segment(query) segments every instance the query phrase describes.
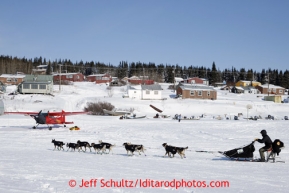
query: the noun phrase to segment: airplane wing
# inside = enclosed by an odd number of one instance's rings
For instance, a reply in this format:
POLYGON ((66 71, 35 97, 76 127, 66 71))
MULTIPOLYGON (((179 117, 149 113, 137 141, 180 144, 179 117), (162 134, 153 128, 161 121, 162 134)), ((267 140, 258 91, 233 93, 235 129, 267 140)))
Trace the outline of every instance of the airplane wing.
POLYGON ((49 115, 52 116, 56 116, 63 115, 68 116, 75 115, 84 114, 88 114, 88 112, 82 112, 84 111, 80 112, 67 112, 63 111, 61 112, 49 112, 49 115))
MULTIPOLYGON (((67 112, 63 111, 61 112, 49 112, 49 116, 58 116, 63 115, 67 116, 74 115, 84 114, 88 114, 88 112, 67 112)), ((32 115, 37 115, 41 112, 4 112, 4 114, 14 114, 29 115, 29 116, 32 115)), ((47 114, 47 112, 42 112, 43 114, 47 114)))
POLYGON ((28 115, 37 115, 40 113, 38 112, 4 112, 4 114, 15 114, 28 115))

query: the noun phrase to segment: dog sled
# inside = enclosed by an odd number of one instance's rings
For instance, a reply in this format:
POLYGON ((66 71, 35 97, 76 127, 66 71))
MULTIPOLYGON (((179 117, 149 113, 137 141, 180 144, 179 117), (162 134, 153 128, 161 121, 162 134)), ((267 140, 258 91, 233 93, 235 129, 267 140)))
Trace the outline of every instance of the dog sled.
POLYGON ((223 151, 219 151, 219 153, 230 159, 243 160, 243 159, 245 160, 250 159, 248 160, 253 160, 253 154, 255 150, 254 143, 256 141, 254 141, 249 144, 242 147, 237 148, 230 150, 222 152, 223 151))
MULTIPOLYGON (((254 162, 259 160, 255 159, 254 158, 255 147, 254 145, 255 141, 252 141, 250 144, 242 146, 243 147, 236 148, 226 151, 196 151, 196 152, 215 153, 219 153, 223 155, 231 160, 242 161, 249 161, 254 162)), ((284 143, 278 139, 276 139, 272 144, 272 148, 270 149, 265 153, 267 153, 266 160, 264 161, 269 162, 271 159, 273 163, 274 161, 275 163, 276 156, 279 156, 281 149, 285 148, 284 143)), ((284 161, 279 161, 282 162, 284 161)))

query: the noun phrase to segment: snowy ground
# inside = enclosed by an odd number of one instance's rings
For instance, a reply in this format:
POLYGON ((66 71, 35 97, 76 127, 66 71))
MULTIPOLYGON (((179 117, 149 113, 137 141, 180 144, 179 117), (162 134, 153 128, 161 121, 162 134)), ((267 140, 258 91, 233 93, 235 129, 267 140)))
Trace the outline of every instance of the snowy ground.
MULTIPOLYGON (((289 105, 264 101, 255 95, 236 95, 222 91, 218 91, 218 100, 213 101, 187 100, 169 98, 175 94, 167 89, 169 85, 162 85, 164 90, 163 95, 168 100, 156 101, 143 101, 121 97, 125 91, 125 87, 114 88, 112 97, 108 97, 106 85, 96 85, 92 83, 76 83, 75 85, 63 86, 61 92, 55 87, 55 96, 31 95, 2 96, 5 106, 5 111, 38 111, 42 109, 53 110, 78 111, 83 109, 87 102, 107 101, 119 108, 125 109, 134 108, 137 115, 147 115, 146 119, 130 120, 121 120, 116 117, 106 116, 79 115, 66 117, 68 121, 72 121, 82 130, 76 131, 71 131, 66 127, 59 126, 50 131, 44 125, 35 130, 30 128, 36 123, 30 117, 19 115, 6 115, 0 116, 0 138, 3 145, 0 149, 0 192, 195 192, 287 192, 289 187, 288 164, 289 159, 288 149, 281 150, 280 159, 286 163, 266 163, 238 162, 229 160, 219 153, 197 153, 195 150, 223 151, 249 144, 256 136, 261 138, 260 131, 265 128, 272 140, 279 139, 284 142, 286 147, 289 142, 288 125, 289 121, 281 120, 285 115, 289 116, 289 105), (53 151, 52 139, 68 142, 87 141, 91 143, 100 140, 116 144, 112 154, 100 155, 90 152, 81 153, 68 151, 53 151), (171 119, 156 119, 152 118, 157 112, 149 107, 150 103, 163 110, 165 114, 171 115, 180 114, 187 116, 197 116, 204 114, 205 118, 178 122, 171 119), (185 159, 181 159, 179 155, 174 158, 163 157, 165 152, 161 144, 165 142, 172 145, 183 147, 188 146, 185 159), (126 151, 121 145, 125 142, 145 145, 146 155, 127 156, 126 151), (254 106, 248 112, 248 116, 262 116, 273 115, 280 119, 272 121, 268 120, 248 121, 242 117, 237 121, 233 120, 233 116, 242 113, 247 118, 247 104, 254 106), (186 181, 188 186, 202 186, 204 181, 208 186, 212 180, 216 186, 223 182, 229 183, 229 187, 181 187, 175 189, 181 180, 186 181), (145 180, 164 181, 161 187, 154 187, 145 180), (115 181, 126 187, 101 187, 110 185, 110 180, 115 181), (230 118, 221 120, 212 119, 217 116, 230 118), (82 187, 82 181, 87 181, 86 187, 82 187), (169 185, 173 187, 164 187, 169 185)), ((254 156, 259 158, 258 150, 263 144, 255 143, 256 150, 254 156)), ((16 88, 12 86, 7 88, 8 92, 16 88)))

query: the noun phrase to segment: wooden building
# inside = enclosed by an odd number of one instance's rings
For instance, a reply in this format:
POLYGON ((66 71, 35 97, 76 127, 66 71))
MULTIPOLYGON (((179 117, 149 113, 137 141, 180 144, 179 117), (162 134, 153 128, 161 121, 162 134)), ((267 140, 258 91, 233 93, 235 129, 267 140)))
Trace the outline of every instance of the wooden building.
POLYGON ((112 79, 111 75, 107 74, 93 74, 95 75, 90 75, 86 77, 86 80, 90 82, 95 82, 96 84, 105 83, 109 83, 113 80, 112 79))
POLYGON ((178 85, 176 90, 176 94, 180 96, 184 99, 188 99, 186 98, 193 99, 207 99, 216 100, 217 98, 217 92, 213 87, 209 86, 198 86, 185 84, 181 84, 179 85, 178 85))
POLYGON ((61 79, 61 81, 67 81, 76 82, 80 82, 84 81, 85 78, 83 74, 81 73, 62 73, 60 74, 53 74, 53 80, 54 82, 58 81, 57 82, 61 79))
POLYGON ((26 75, 22 83, 18 85, 18 92, 22 94, 52 94, 53 92, 53 79, 52 75, 26 75))
POLYGON ((269 94, 280 95, 284 95, 285 93, 285 88, 278 86, 276 86, 271 84, 267 85, 269 84, 266 84, 262 85, 255 87, 263 94, 269 94))
POLYGON ((24 74, 3 74, 0 76, 0 80, 3 84, 12 85, 17 85, 21 83, 26 75, 24 74))
POLYGON ((160 85, 156 84, 152 85, 143 85, 137 86, 140 88, 132 87, 130 86, 129 90, 128 88, 128 92, 129 98, 135 98, 145 100, 161 100, 162 98, 162 89, 160 85))
POLYGON ((207 86, 209 85, 209 81, 207 79, 196 77, 191 77, 193 78, 189 78, 185 80, 184 79, 184 83, 191 84, 206 85, 207 86))

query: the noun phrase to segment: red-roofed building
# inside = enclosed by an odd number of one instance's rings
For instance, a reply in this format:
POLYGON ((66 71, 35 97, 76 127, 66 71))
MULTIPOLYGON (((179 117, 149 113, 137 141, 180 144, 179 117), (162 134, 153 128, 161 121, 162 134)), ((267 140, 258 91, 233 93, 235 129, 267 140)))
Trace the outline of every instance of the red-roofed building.
POLYGON ((154 81, 153 80, 149 80, 147 76, 143 77, 142 76, 140 77, 135 76, 128 78, 128 82, 131 84, 136 85, 142 84, 143 85, 150 85, 154 84, 154 81))
POLYGON ((209 85, 209 81, 207 79, 195 77, 191 77, 193 78, 189 78, 185 80, 184 79, 184 83, 191 84, 196 84, 207 85, 208 86, 209 85))
POLYGON ((2 74, 0 77, 0 81, 4 84, 17 85, 21 83, 26 75, 21 73, 22 74, 18 74, 18 73, 16 74, 2 74))
POLYGON ((93 74, 95 75, 90 75, 86 77, 87 81, 91 82, 95 82, 96 84, 105 83, 109 83, 113 80, 112 79, 111 75, 107 74, 93 74))
POLYGON ((60 79, 60 75, 61 77, 61 81, 65 81, 80 82, 84 81, 84 75, 81 73, 62 73, 60 74, 53 74, 53 81, 59 81, 60 79))

